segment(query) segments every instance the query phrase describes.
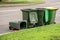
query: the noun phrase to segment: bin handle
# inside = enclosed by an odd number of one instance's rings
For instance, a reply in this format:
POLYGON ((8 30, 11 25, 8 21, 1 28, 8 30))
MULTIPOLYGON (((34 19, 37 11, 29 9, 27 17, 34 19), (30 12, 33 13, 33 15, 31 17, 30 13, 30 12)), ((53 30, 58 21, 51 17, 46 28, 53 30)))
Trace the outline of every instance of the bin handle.
POLYGON ((48 22, 49 17, 48 10, 45 10, 45 22, 48 22))

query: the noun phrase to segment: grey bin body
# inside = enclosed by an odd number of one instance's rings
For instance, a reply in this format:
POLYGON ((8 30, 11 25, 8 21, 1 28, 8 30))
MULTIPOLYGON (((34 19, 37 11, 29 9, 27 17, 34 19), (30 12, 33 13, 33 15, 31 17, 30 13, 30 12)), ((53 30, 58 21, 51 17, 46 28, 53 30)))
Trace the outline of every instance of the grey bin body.
POLYGON ((39 26, 44 25, 44 17, 45 9, 43 8, 38 8, 34 9, 24 9, 22 10, 23 16, 23 20, 27 20, 28 24, 28 26, 32 25, 33 24, 35 26, 39 26))
POLYGON ((45 14, 45 8, 36 8, 38 17, 38 25, 41 26, 45 25, 44 21, 45 23, 45 16, 44 18, 45 14))
POLYGON ((28 16, 29 18, 28 13, 30 12, 23 10, 22 9, 23 20, 27 20, 27 27, 29 24, 29 19, 28 16))
POLYGON ((17 29, 23 29, 27 28, 27 21, 25 20, 26 21, 22 21, 14 22, 9 22, 10 27, 9 28, 10 30, 17 29))
POLYGON ((38 19, 36 10, 30 9, 22 9, 23 19, 23 20, 27 20, 27 25, 28 27, 32 27, 36 25, 38 23, 38 19))

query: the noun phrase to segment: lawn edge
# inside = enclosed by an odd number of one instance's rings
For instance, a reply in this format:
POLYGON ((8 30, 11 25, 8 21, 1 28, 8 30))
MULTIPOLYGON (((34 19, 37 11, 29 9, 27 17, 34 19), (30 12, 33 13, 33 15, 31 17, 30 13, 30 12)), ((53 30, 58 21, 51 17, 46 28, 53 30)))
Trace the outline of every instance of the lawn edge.
POLYGON ((0 34, 0 36, 12 33, 13 32, 6 32, 8 33, 4 33, 0 34))
POLYGON ((41 2, 43 3, 38 3, 26 4, 0 4, 0 7, 9 7, 20 6, 26 6, 33 5, 40 4, 44 4, 46 2, 41 2))

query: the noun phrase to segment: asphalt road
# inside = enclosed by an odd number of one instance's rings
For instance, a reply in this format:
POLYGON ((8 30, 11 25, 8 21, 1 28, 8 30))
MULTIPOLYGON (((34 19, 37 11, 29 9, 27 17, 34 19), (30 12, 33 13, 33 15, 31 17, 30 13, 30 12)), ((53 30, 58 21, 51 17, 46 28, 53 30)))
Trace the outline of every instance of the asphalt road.
POLYGON ((59 10, 57 12, 56 17, 56 21, 55 19, 56 23, 60 23, 60 13, 59 15, 60 12, 60 0, 45 0, 45 3, 41 4, 37 4, 24 6, 19 6, 7 7, 0 7, 0 34, 8 32, 10 32, 8 23, 11 21, 23 20, 22 19, 22 14, 20 13, 22 13, 20 9, 29 8, 34 8, 47 7, 55 7, 59 8, 59 10))

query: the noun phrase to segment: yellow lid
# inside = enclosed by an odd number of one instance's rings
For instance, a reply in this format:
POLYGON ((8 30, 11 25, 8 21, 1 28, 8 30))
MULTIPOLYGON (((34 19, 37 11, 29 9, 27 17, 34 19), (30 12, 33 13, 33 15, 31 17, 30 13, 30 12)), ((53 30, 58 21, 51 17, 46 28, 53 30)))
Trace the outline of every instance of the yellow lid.
POLYGON ((58 8, 54 7, 46 7, 46 9, 55 10, 59 9, 58 8))

